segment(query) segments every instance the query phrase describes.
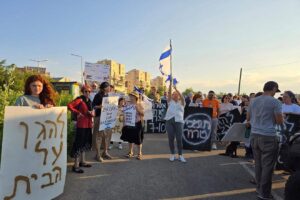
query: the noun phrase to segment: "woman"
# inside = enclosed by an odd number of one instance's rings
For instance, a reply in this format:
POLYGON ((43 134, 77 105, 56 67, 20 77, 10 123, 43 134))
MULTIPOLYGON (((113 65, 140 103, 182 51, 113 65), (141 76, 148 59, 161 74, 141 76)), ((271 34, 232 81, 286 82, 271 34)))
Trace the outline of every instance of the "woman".
POLYGON ((298 104, 295 94, 291 91, 285 91, 282 96, 283 98, 282 112, 286 114, 289 113, 296 114, 300 114, 300 106, 298 104))
POLYGON ((202 94, 201 94, 198 93, 194 95, 192 101, 189 105, 189 107, 202 107, 202 103, 203 99, 202 94))
POLYGON ((93 149, 96 150, 96 160, 103 163, 103 159, 112 159, 112 158, 108 153, 108 148, 111 136, 111 132, 112 133, 110 129, 102 130, 104 131, 99 131, 100 119, 102 106, 102 102, 104 97, 108 97, 108 93, 110 92, 110 85, 108 82, 105 82, 101 83, 99 92, 95 95, 92 105, 95 110, 94 126, 93 133, 93 149), (102 143, 104 147, 104 150, 102 154, 100 152, 101 147, 102 143))
POLYGON ((135 126, 127 126, 125 125, 122 130, 121 140, 126 141, 129 143, 129 153, 125 156, 129 158, 130 158, 134 157, 133 146, 133 144, 137 144, 139 154, 138 152, 137 158, 138 160, 142 160, 142 145, 144 137, 143 126, 144 109, 138 100, 139 100, 139 94, 136 92, 131 92, 129 95, 129 101, 127 105, 128 106, 133 106, 136 111, 135 122, 135 126))
POLYGON ((19 97, 16 101, 15 105, 18 106, 29 106, 40 109, 47 108, 49 108, 55 106, 55 100, 57 99, 57 95, 49 81, 42 76, 40 75, 33 75, 29 77, 28 77, 26 81, 24 91, 25 89, 24 95, 19 97))
POLYGON ((230 111, 234 109, 234 107, 232 103, 230 103, 230 97, 227 95, 223 95, 222 99, 221 100, 222 103, 220 105, 220 115, 221 115, 230 111))
POLYGON ((168 103, 168 107, 165 119, 166 121, 166 129, 168 134, 169 146, 171 154, 171 155, 169 159, 172 163, 175 159, 175 147, 174 142, 176 136, 176 138, 177 146, 179 158, 178 158, 181 162, 185 163, 186 161, 182 154, 182 139, 184 120, 184 114, 185 100, 181 93, 177 90, 176 86, 174 86, 175 91, 172 94, 172 89, 170 85, 169 87, 168 103))
POLYGON ((76 173, 85 173, 80 167, 85 167, 89 168, 92 165, 85 163, 85 152, 90 150, 92 145, 92 126, 93 124, 92 119, 94 115, 93 112, 91 102, 89 96, 91 92, 91 88, 85 84, 81 89, 82 95, 78 97, 74 100, 68 104, 68 109, 77 114, 76 133, 74 142, 72 148, 71 153, 71 157, 75 159, 74 165, 71 170, 76 173), (80 156, 80 161, 78 160, 80 156))

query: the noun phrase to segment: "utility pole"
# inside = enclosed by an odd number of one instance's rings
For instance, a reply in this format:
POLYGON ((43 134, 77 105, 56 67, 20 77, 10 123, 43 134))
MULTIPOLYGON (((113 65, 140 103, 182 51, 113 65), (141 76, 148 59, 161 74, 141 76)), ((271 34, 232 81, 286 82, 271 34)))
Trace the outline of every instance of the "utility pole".
POLYGON ((242 75, 242 68, 240 68, 239 82, 238 87, 238 97, 240 94, 241 83, 242 75))

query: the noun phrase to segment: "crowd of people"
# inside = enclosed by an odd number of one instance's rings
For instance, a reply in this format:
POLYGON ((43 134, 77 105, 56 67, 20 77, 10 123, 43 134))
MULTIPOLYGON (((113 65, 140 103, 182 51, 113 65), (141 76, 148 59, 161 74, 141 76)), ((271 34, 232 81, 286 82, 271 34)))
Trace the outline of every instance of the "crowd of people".
MULTIPOLYGON (((184 120, 184 113, 185 107, 203 107, 212 108, 212 121, 211 126, 212 150, 218 149, 218 144, 217 129, 219 116, 232 110, 240 106, 241 119, 251 130, 251 137, 249 141, 245 143, 246 157, 255 159, 255 181, 257 194, 259 199, 272 199, 271 195, 272 175, 278 152, 278 140, 275 128, 276 124, 282 124, 286 113, 300 114, 300 107, 295 94, 291 91, 284 91, 278 99, 274 98, 275 94, 281 92, 277 83, 269 80, 264 86, 263 92, 253 93, 248 95, 234 96, 230 93, 226 94, 219 100, 214 91, 209 91, 207 96, 200 92, 188 94, 186 98, 178 91, 177 86, 169 87, 162 97, 157 92, 155 87, 151 87, 151 92, 148 97, 155 102, 167 101, 168 107, 165 117, 170 151, 170 156, 169 160, 172 162, 177 159, 181 162, 187 162, 183 155, 182 146, 182 139, 184 120), (176 139, 177 147, 178 158, 176 157, 175 141, 176 139)), ((76 132, 74 141, 70 155, 75 161, 71 171, 78 173, 84 173, 82 168, 87 167, 92 167, 85 159, 85 152, 93 149, 95 153, 95 159, 101 163, 105 159, 113 159, 109 152, 113 144, 111 140, 113 132, 120 134, 120 139, 128 143, 128 149, 127 158, 131 158, 135 157, 134 144, 137 148, 136 159, 141 160, 143 157, 142 148, 144 136, 144 109, 142 101, 144 97, 140 92, 133 91, 127 96, 120 96, 114 91, 114 87, 107 82, 104 82, 99 85, 95 83, 90 85, 86 84, 81 87, 81 95, 68 104, 68 108, 76 118, 76 132), (99 131, 99 127, 102 108, 102 103, 104 98, 111 96, 119 96, 117 122, 115 128, 99 131), (135 122, 135 126, 128 126, 124 124, 123 110, 125 105, 134 107, 136 111, 135 122)), ((55 106, 56 94, 48 81, 39 75, 33 75, 27 79, 25 86, 25 94, 17 99, 16 105, 21 106, 30 106, 40 109, 49 108, 55 106)), ((234 141, 227 146, 235 146, 239 145, 239 141, 234 141)), ((123 149, 122 143, 119 143, 118 149, 123 149)), ((232 153, 227 151, 225 155, 233 156, 232 153)))

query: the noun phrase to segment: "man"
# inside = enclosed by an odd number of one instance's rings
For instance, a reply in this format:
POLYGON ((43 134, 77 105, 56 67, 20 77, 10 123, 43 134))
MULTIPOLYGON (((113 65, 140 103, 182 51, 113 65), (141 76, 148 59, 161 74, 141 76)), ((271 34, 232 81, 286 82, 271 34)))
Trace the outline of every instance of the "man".
POLYGON ((277 159, 278 149, 278 140, 276 135, 275 124, 283 124, 282 108, 282 104, 273 96, 278 92, 280 92, 279 87, 277 83, 273 81, 268 81, 270 82, 265 83, 263 90, 263 94, 251 100, 248 110, 247 115, 247 124, 249 127, 251 123, 251 146, 252 146, 255 163, 255 176, 257 188, 258 199, 266 200, 273 199, 271 194, 273 169, 277 159))
POLYGON ((228 93, 228 95, 229 99, 230 97, 229 102, 235 106, 238 106, 238 104, 236 100, 232 98, 234 97, 233 96, 232 93, 228 93))
POLYGON ((90 99, 92 102, 95 96, 98 92, 99 91, 98 88, 98 84, 95 82, 93 82, 92 85, 92 90, 90 94, 90 99))
POLYGON ((208 98, 203 101, 203 107, 212 108, 213 110, 212 117, 211 134, 212 146, 212 150, 217 150, 216 141, 216 135, 218 123, 218 118, 220 111, 219 112, 220 106, 219 101, 215 99, 215 92, 213 91, 209 91, 208 96, 208 98))
POLYGON ((156 87, 152 86, 151 89, 150 93, 148 97, 151 99, 153 99, 155 103, 160 103, 161 101, 160 96, 156 89, 156 87))
POLYGON ((192 93, 194 92, 191 92, 187 94, 189 95, 185 98, 185 102, 186 104, 184 105, 188 106, 190 106, 188 105, 192 102, 194 94, 192 93))

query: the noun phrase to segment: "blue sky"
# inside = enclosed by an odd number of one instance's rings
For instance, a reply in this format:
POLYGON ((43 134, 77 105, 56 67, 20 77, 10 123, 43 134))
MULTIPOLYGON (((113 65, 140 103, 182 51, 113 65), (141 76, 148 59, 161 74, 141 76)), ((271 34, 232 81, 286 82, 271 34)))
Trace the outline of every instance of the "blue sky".
POLYGON ((173 44, 173 54, 174 74, 180 82, 178 88, 183 89, 189 87, 206 92, 211 89, 217 91, 236 92, 240 66, 244 68, 242 87, 242 92, 260 91, 263 83, 270 79, 278 81, 283 90, 290 89, 300 93, 300 27, 300 1, 296 0, 169 0, 162 1, 150 0, 73 1, 69 0, 51 1, 30 0, 22 1, 11 0, 1 2, 0 22, 1 26, 0 37, 0 59, 6 59, 8 64, 14 63, 19 66, 30 65, 37 65, 29 59, 50 59, 45 65, 52 76, 66 76, 79 81, 80 67, 80 60, 69 53, 81 54, 87 62, 95 62, 106 58, 113 59, 126 65, 126 70, 137 68, 150 72, 154 76, 159 75, 158 64, 158 58, 171 37, 173 44))

